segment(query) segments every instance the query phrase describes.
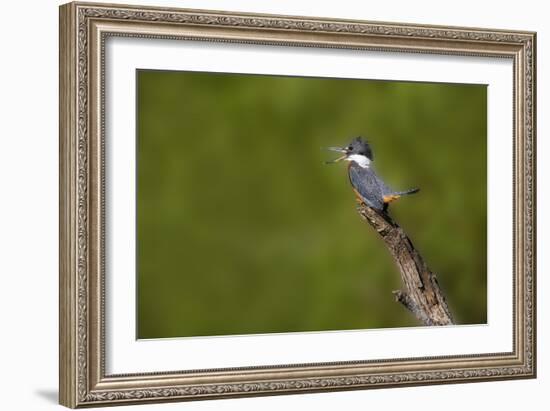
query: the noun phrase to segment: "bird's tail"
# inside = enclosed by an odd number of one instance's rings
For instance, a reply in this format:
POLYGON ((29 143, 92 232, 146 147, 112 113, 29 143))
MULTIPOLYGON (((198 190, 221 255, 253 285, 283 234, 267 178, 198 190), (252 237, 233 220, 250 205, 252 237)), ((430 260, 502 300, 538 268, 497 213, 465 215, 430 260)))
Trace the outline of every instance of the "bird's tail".
POLYGON ((419 192, 420 190, 419 188, 415 188, 413 189, 407 190, 394 193, 394 195, 400 196, 413 194, 419 192))

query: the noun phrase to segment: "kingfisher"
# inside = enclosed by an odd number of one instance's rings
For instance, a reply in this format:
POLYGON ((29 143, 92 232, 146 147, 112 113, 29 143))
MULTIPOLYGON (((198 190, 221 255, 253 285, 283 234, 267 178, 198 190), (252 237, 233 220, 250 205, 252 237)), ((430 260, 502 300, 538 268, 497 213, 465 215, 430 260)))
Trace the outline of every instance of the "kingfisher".
POLYGON ((372 166, 373 160, 373 153, 368 141, 362 139, 362 137, 355 137, 346 147, 328 147, 329 150, 342 153, 344 155, 326 163, 334 163, 344 160, 349 162, 348 167, 348 173, 351 184, 355 194, 359 201, 374 209, 385 213, 390 203, 403 196, 413 194, 418 192, 420 188, 416 188, 404 191, 395 191, 385 184, 383 180, 377 175, 372 166))

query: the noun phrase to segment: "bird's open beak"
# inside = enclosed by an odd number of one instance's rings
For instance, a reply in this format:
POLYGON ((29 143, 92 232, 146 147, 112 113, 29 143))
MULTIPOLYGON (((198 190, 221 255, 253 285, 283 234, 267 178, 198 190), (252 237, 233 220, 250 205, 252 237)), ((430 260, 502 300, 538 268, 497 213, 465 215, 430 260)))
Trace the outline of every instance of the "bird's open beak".
POLYGON ((344 153, 344 155, 339 157, 335 159, 330 161, 326 161, 325 164, 330 164, 338 162, 345 159, 347 156, 347 150, 343 148, 339 147, 328 147, 327 150, 337 152, 344 153))

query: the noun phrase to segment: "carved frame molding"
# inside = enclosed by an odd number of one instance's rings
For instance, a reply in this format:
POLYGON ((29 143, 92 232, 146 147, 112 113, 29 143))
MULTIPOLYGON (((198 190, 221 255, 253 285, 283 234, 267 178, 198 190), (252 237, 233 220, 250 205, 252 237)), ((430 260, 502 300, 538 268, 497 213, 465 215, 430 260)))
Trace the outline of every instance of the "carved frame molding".
POLYGON ((72 407, 269 394, 307 392, 536 377, 535 239, 535 143, 535 33, 525 32, 323 19, 312 18, 82 3, 70 3, 60 7, 60 404, 72 407), (246 43, 268 45, 342 48, 413 53, 487 56, 513 59, 514 65, 514 323, 514 352, 478 355, 290 365, 132 375, 105 375, 104 358, 104 134, 104 44, 108 36, 121 36, 246 43))

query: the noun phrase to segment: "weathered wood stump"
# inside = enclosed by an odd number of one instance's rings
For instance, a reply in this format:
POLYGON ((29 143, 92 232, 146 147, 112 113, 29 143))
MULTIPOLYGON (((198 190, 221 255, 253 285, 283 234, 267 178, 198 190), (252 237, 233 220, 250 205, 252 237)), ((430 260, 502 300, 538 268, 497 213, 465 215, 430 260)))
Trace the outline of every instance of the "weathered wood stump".
POLYGON ((423 325, 450 325, 454 324, 452 316, 447 305, 446 300, 434 274, 430 270, 423 259, 401 227, 387 214, 369 207, 363 203, 359 203, 357 208, 360 216, 376 230, 386 245, 399 269, 404 286, 404 290, 393 291, 396 300, 406 307, 423 325))

